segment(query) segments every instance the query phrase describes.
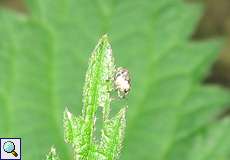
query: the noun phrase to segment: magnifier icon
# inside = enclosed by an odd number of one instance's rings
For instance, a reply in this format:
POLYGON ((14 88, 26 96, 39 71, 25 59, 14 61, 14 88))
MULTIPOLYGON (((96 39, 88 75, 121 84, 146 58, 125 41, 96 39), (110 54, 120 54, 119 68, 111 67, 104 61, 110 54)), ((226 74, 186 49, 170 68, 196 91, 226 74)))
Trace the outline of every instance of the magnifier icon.
POLYGON ((17 157, 18 155, 16 151, 15 150, 15 146, 13 142, 12 141, 8 141, 3 144, 3 148, 5 152, 10 153, 14 156, 17 157))

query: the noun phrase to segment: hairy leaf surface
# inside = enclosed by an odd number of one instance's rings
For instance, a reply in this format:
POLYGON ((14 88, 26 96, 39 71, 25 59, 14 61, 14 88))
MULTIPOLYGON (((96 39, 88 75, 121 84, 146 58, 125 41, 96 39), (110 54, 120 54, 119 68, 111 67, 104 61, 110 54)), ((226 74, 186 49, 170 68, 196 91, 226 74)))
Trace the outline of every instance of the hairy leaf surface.
MULTIPOLYGON (((62 159, 68 160, 71 156, 70 150, 63 140, 62 114, 66 106, 76 114, 80 114, 82 103, 81 93, 89 54, 97 41, 102 34, 108 33, 112 42, 113 52, 119 65, 129 67, 132 77, 132 91, 128 99, 129 105, 124 147, 121 157, 122 160, 176 160, 180 159, 187 160, 221 159, 226 160, 230 159, 229 151, 230 147, 230 123, 228 119, 217 121, 216 117, 230 101, 229 93, 216 86, 205 85, 201 84, 216 58, 222 42, 214 40, 192 41, 191 36, 201 15, 201 6, 196 4, 188 4, 180 0, 143 0, 139 1, 127 0, 120 1, 112 0, 25 0, 28 13, 24 15, 4 9, 0 11, 0 124, 0 137, 7 137, 14 136, 23 138, 23 160, 40 160, 51 145, 55 145, 62 159)), ((69 137, 67 141, 71 141, 71 135, 69 137)))

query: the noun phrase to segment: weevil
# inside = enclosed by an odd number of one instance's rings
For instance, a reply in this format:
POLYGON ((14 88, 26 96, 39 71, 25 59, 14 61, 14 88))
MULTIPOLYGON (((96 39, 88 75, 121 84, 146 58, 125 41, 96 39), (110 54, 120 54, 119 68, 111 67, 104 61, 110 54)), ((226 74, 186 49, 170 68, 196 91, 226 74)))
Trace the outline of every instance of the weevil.
POLYGON ((120 67, 116 69, 114 79, 115 89, 116 89, 118 93, 118 97, 121 98, 125 98, 128 94, 131 89, 131 80, 130 75, 128 69, 121 67, 120 67))

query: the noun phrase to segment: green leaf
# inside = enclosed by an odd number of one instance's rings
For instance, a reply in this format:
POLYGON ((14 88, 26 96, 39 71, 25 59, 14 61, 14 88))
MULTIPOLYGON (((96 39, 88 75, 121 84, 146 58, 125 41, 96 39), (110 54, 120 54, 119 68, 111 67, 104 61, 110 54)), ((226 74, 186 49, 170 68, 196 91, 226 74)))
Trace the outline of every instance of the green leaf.
POLYGON ((126 110, 124 107, 118 114, 118 115, 111 120, 106 120, 102 131, 102 136, 101 141, 100 150, 102 154, 105 158, 104 159, 112 160, 116 160, 119 158, 121 150, 124 137, 124 132, 126 124, 125 113, 126 115, 126 110))
POLYGON ((82 125, 82 121, 81 121, 76 117, 72 115, 73 114, 69 112, 67 108, 64 113, 64 121, 63 119, 64 125, 64 136, 65 142, 70 144, 73 143, 74 139, 75 138, 79 136, 80 134, 80 129, 82 125))
POLYGON ((114 160, 118 159, 124 137, 124 132, 126 124, 125 119, 125 115, 126 111, 124 107, 117 116, 110 120, 109 118, 111 99, 112 101, 111 92, 115 90, 114 85, 114 74, 116 70, 115 67, 114 60, 111 47, 108 41, 107 35, 104 35, 100 40, 93 52, 91 57, 89 61, 89 66, 86 75, 85 81, 85 85, 83 91, 83 104, 82 115, 79 117, 74 117, 67 109, 64 113, 64 133, 66 142, 72 144, 74 152, 74 158, 77 160, 114 160), (100 145, 96 140, 95 142, 96 136, 95 129, 97 129, 97 122, 99 118, 101 118, 103 125, 101 139, 100 145), (96 113, 97 113, 98 107, 102 107, 103 113, 102 117, 98 117, 96 113))
POLYGON ((60 160, 56 152, 56 149, 52 147, 46 158, 46 160, 60 160))
POLYGON ((98 105, 102 107, 104 111, 104 116, 107 120, 108 117, 111 98, 110 100, 110 93, 113 89, 113 79, 115 70, 115 66, 111 47, 108 41, 107 35, 106 35, 101 38, 101 39, 93 52, 91 57, 90 60, 88 69, 86 75, 85 81, 85 85, 83 91, 83 116, 86 121, 94 121, 98 105))
MULTIPOLYGON (((99 0, 95 1, 85 0, 25 0, 29 14, 24 15, 3 9, 0 12, 0 74, 0 137, 22 137, 23 145, 23 159, 28 160, 39 160, 43 158, 50 145, 54 144, 58 149, 61 158, 66 160, 71 159, 71 152, 63 140, 63 128, 62 115, 66 106, 75 113, 80 114, 82 98, 81 93, 89 54, 99 37, 106 32, 110 35, 114 54, 119 65, 126 66, 130 70, 132 77, 132 91, 128 99, 129 106, 124 146, 120 160, 137 160, 141 159, 150 160, 165 160, 216 159, 228 160, 230 144, 228 140, 229 130, 229 118, 225 121, 216 121, 216 117, 230 102, 229 92, 224 90, 217 86, 201 85, 202 82, 216 58, 221 46, 221 42, 214 40, 198 41, 194 42, 190 40, 195 27, 201 16, 201 6, 196 4, 188 4, 180 0, 144 0, 140 1, 126 0, 121 1, 107 0, 99 0), (213 142, 210 148, 206 148, 209 142, 213 142), (226 136, 226 141, 220 138, 226 136)), ((113 107, 119 109, 120 104, 114 104, 113 107)), ((71 142, 71 135, 67 135, 69 139, 71 142)))

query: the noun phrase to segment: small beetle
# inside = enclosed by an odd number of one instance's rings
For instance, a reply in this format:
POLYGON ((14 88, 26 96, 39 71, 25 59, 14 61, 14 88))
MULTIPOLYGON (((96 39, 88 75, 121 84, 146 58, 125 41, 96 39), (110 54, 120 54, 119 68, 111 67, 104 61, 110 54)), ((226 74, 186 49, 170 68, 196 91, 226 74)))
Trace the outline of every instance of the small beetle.
POLYGON ((116 69, 114 80, 115 88, 118 92, 119 99, 120 98, 125 98, 126 94, 127 96, 131 88, 131 81, 129 73, 129 71, 125 68, 120 67, 116 69))

